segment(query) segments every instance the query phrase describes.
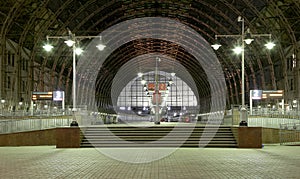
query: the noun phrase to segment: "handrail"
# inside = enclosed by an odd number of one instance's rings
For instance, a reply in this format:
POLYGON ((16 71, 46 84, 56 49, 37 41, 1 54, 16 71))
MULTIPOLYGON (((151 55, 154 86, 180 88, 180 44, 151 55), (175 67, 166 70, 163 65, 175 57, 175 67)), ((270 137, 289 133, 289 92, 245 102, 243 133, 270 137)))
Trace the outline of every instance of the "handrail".
POLYGON ((35 119, 28 118, 24 119, 14 119, 0 120, 0 134, 12 133, 19 132, 30 131, 47 129, 54 128, 58 127, 69 126, 72 121, 72 117, 62 118, 58 118, 60 117, 56 118, 52 118, 42 119, 43 118, 35 119))
POLYGON ((280 145, 291 145, 300 144, 300 123, 284 123, 280 124, 280 145))

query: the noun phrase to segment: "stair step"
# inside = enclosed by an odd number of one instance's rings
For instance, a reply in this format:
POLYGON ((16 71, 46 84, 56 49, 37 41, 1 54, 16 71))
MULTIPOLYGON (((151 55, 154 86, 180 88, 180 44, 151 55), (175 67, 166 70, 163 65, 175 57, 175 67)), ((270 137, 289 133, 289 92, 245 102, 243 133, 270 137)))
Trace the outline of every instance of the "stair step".
POLYGON ((236 141, 234 138, 230 127, 223 127, 209 126, 211 127, 197 126, 194 127, 190 126, 166 126, 144 127, 120 127, 114 126, 112 127, 88 127, 83 129, 81 147, 179 147, 177 146, 186 147, 201 147, 203 144, 203 147, 237 147, 236 141))
POLYGON ((201 144, 197 143, 185 143, 181 144, 175 143, 155 144, 151 143, 144 144, 146 143, 130 143, 126 144, 112 143, 97 143, 93 144, 88 143, 84 144, 81 144, 81 147, 189 147, 187 146, 192 147, 190 146, 197 147, 233 147, 237 147, 237 144, 235 143, 228 144, 216 143, 210 144, 212 143, 203 144, 202 142, 201 144))

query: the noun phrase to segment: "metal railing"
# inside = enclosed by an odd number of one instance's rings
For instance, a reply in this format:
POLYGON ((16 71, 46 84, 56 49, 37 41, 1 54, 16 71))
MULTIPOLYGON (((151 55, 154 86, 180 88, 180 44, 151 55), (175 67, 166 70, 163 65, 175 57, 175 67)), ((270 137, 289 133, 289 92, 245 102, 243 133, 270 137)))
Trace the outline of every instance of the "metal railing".
POLYGON ((248 118, 248 126, 251 127, 259 127, 274 128, 278 129, 282 127, 280 125, 284 123, 300 123, 300 121, 299 119, 281 118, 262 117, 261 117, 252 117, 248 118))
POLYGON ((39 118, 30 118, 16 119, 0 120, 0 134, 11 133, 29 131, 40 130, 53 128, 60 127, 69 126, 72 121, 72 117, 66 117, 62 118, 43 118, 45 119, 39 118))
POLYGON ((281 124, 280 125, 280 145, 300 145, 300 123, 283 123, 281 124))

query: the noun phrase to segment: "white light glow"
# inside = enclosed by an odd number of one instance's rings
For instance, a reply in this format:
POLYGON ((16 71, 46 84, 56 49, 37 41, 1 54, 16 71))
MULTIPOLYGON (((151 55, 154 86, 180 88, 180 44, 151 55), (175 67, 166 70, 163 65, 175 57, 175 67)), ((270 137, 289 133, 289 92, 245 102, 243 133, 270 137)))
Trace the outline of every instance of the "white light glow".
POLYGON ((233 49, 234 53, 239 54, 241 54, 243 50, 243 48, 239 46, 238 46, 233 49))
POLYGON ((249 39, 251 38, 247 39, 244 40, 247 45, 251 44, 251 42, 255 39, 249 39))
POLYGON ((73 44, 76 42, 74 41, 69 39, 69 40, 64 41, 67 45, 68 46, 70 47, 74 45, 73 44))
POLYGON ((146 84, 146 80, 142 79, 141 82, 141 84, 145 85, 146 84))
POLYGON ((271 49, 276 45, 272 42, 267 42, 269 43, 265 44, 265 47, 270 50, 271 49))
POLYGON ((83 50, 80 48, 76 48, 75 51, 76 55, 78 55, 82 54, 83 50))
POLYGON ((221 46, 220 44, 214 44, 210 46, 213 47, 214 50, 218 50, 221 46))
POLYGON ((53 47, 51 44, 46 44, 42 47, 48 52, 51 51, 53 47))
POLYGON ((100 44, 96 46, 98 49, 98 50, 103 51, 106 46, 102 44, 100 44))

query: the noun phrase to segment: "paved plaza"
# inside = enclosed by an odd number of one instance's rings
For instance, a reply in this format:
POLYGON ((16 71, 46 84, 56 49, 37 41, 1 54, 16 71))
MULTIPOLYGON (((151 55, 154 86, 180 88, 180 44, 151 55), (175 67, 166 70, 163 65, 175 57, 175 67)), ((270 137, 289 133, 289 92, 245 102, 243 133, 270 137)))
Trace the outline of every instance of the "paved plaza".
MULTIPOLYGON (((261 149, 212 148, 180 148, 163 158, 149 162, 135 163, 130 163, 114 159, 105 155, 100 151, 94 148, 57 149, 53 146, 23 147, 0 147, 0 179, 13 178, 73 178, 111 178, 130 179, 134 178, 139 179, 156 178, 154 179, 177 178, 185 178, 189 179, 196 178, 291 178, 300 178, 300 146, 290 146, 268 145, 261 149)), ((125 149, 130 151, 131 155, 137 151, 137 155, 131 157, 144 157, 148 155, 156 155, 153 153, 147 152, 140 154, 141 149, 132 149, 125 149)), ((156 148, 157 154, 161 150, 156 148)))

